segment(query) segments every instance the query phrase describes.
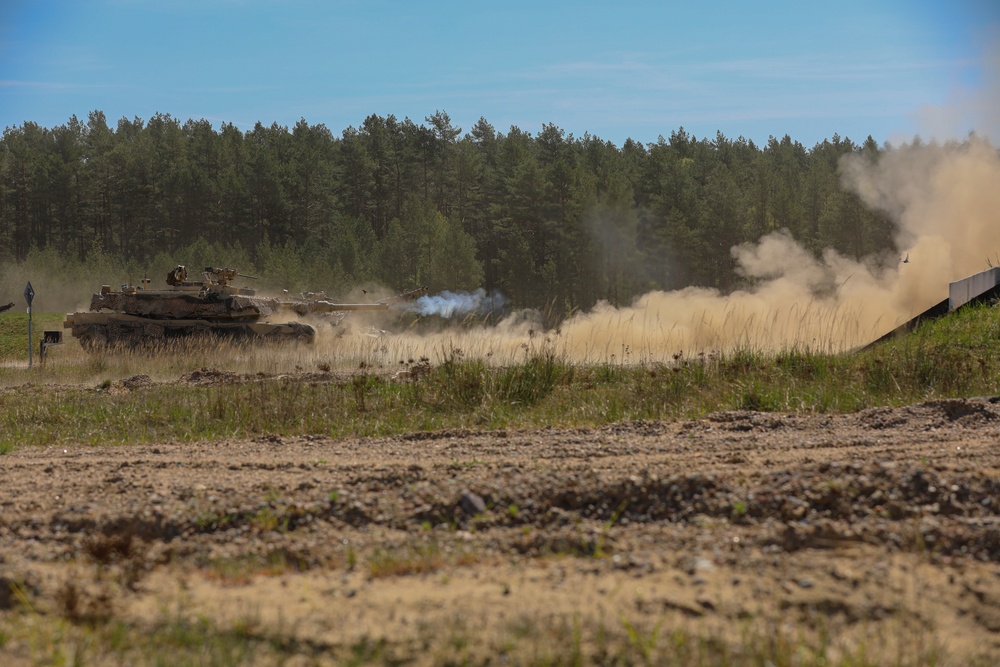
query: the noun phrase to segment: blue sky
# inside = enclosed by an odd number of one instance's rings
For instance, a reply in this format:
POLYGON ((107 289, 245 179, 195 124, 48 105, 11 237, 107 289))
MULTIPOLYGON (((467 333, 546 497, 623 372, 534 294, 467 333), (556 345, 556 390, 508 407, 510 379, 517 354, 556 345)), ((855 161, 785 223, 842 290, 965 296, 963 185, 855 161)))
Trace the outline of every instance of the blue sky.
POLYGON ((688 2, 553 0, 482 2, 366 0, 90 0, 58 1, 0 0, 0 129, 31 121, 50 128, 101 109, 113 127, 120 117, 147 119, 157 112, 250 128, 258 121, 290 126, 302 118, 338 133, 374 114, 419 122, 442 109, 466 132, 482 116, 503 133, 513 125, 534 134, 549 122, 578 137, 587 132, 620 145, 628 136, 645 144, 682 126, 697 137, 742 136, 760 143, 787 134, 809 147, 836 134, 859 141, 871 134, 878 142, 964 135, 972 128, 1000 142, 1000 0, 870 0, 759 2, 716 1, 688 2))

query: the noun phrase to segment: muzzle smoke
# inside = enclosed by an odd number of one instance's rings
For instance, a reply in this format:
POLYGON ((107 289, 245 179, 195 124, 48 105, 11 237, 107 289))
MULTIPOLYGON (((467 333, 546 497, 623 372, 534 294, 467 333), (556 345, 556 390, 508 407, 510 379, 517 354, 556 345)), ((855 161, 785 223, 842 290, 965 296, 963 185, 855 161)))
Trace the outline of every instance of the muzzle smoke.
POLYGON ((435 295, 426 295, 419 298, 411 304, 410 311, 425 316, 438 316, 446 318, 460 317, 474 313, 480 314, 497 313, 501 311, 507 300, 498 292, 494 292, 488 295, 482 288, 472 292, 457 292, 445 291, 435 295))

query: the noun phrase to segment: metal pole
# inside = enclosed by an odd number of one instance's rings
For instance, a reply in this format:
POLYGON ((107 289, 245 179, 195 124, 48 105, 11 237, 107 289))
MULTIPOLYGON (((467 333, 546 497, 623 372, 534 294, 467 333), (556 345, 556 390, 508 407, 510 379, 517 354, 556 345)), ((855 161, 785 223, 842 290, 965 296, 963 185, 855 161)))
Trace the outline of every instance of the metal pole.
POLYGON ((33 298, 35 294, 32 286, 29 280, 25 286, 24 295, 28 307, 27 311, 29 316, 28 327, 28 341, 29 363, 29 369, 32 365, 32 315, 31 311, 33 298))

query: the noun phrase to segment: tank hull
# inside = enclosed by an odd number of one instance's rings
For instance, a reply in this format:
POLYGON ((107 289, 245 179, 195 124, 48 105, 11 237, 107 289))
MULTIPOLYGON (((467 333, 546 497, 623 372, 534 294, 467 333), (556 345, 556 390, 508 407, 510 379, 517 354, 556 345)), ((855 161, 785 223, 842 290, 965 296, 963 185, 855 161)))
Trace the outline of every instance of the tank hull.
POLYGON ((176 340, 200 337, 242 342, 313 342, 316 332, 312 326, 297 322, 277 323, 253 321, 207 321, 203 319, 158 319, 119 313, 104 313, 82 312, 67 315, 64 325, 86 350, 97 350, 105 348, 135 348, 161 345, 176 340))

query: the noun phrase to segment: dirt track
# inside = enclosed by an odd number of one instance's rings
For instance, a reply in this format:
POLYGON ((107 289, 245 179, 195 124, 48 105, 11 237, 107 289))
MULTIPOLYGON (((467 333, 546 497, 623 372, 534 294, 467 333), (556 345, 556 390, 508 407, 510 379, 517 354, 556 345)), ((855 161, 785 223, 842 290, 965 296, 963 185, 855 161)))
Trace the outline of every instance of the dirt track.
MULTIPOLYGON (((170 610, 202 615, 223 626, 237 622, 292 634, 315 655, 386 638, 385 651, 433 662, 460 649, 471 659, 530 648, 535 656, 574 633, 583 633, 582 650, 595 661, 601 657, 600 628, 611 634, 666 627, 738 642, 748 631, 799 636, 804 627, 833 636, 833 651, 865 645, 892 654, 931 650, 953 664, 1000 659, 1000 400, 939 401, 841 416, 730 412, 682 423, 634 423, 591 429, 490 432, 460 431, 364 440, 335 440, 319 437, 122 448, 22 449, 0 458, 0 576, 20 584, 38 610, 76 619, 116 617, 155 625, 170 610)), ((0 614, 17 614, 20 603, 1 586, 0 614)), ((0 656, 24 660, 31 652, 15 641, 0 649, 0 656)))

